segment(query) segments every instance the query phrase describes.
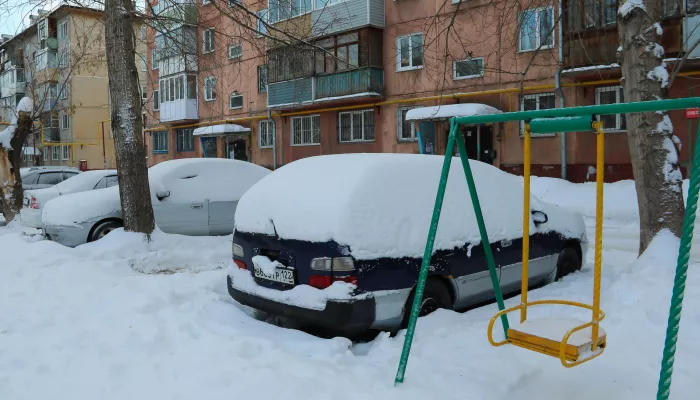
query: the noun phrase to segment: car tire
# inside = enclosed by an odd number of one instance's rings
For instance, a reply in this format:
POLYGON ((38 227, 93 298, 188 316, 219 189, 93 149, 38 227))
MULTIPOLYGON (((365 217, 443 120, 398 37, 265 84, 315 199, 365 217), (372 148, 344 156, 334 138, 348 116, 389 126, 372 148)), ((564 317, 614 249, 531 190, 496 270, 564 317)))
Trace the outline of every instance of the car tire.
POLYGON ((96 241, 105 236, 109 233, 114 230, 122 227, 124 225, 120 221, 114 220, 109 220, 100 223, 94 227, 92 233, 91 233, 88 241, 92 242, 96 241))
MULTIPOLYGON (((450 308, 452 304, 451 294, 446 284, 438 278, 432 277, 427 280, 424 290, 420 313, 419 312, 419 317, 425 316, 430 314, 436 310, 442 308, 450 308)), ((407 327, 415 295, 415 288, 414 288, 408 298, 404 309, 404 313, 402 321, 402 329, 407 327)))
POLYGON ((565 276, 569 274, 580 270, 582 266, 582 263, 579 256, 577 251, 571 247, 565 247, 559 254, 557 262, 556 271, 556 280, 559 280, 565 276))

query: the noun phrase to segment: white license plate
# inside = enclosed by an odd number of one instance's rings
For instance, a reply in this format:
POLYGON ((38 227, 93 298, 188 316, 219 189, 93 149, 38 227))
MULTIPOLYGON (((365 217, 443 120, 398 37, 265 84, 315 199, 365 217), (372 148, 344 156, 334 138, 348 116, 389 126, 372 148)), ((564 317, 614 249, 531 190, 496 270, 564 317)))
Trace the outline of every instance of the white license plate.
POLYGON ((294 271, 291 269, 277 267, 274 273, 268 274, 261 268, 255 265, 254 270, 255 277, 268 280, 290 285, 294 285, 294 271))

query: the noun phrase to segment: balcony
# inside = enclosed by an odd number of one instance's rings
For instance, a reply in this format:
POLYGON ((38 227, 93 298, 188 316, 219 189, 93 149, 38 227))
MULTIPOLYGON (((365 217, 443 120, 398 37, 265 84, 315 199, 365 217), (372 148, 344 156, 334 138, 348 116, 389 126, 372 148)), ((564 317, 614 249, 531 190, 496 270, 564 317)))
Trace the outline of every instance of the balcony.
POLYGON ((58 62, 57 51, 46 48, 36 54, 35 65, 35 74, 37 81, 36 83, 40 83, 48 81, 53 81, 57 80, 57 70, 58 62))
POLYGON ((58 127, 43 127, 43 135, 44 141, 49 142, 60 142, 61 140, 60 131, 58 127))
POLYGON ((11 67, 0 74, 0 95, 3 97, 8 97, 20 94, 26 94, 26 85, 24 71, 22 68, 11 67))
POLYGON ((328 100, 332 98, 365 94, 370 95, 375 93, 381 94, 383 86, 383 70, 379 68, 363 68, 361 69, 319 76, 316 78, 315 93, 315 99, 319 100, 323 99, 328 100))
POLYGON ((55 109, 58 102, 58 98, 48 97, 43 100, 43 104, 41 107, 41 111, 43 112, 47 112, 51 111, 55 109))

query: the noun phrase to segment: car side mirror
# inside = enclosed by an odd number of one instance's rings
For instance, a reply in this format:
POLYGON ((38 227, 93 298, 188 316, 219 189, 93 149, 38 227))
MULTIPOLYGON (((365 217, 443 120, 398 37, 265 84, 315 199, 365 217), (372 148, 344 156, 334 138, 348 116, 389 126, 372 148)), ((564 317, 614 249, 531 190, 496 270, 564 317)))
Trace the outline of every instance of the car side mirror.
POLYGON ((532 210, 531 213, 535 226, 539 226, 540 225, 548 222, 548 218, 547 214, 541 211, 537 210, 532 210))
POLYGON ((164 191, 160 191, 156 192, 156 197, 160 200, 162 200, 170 196, 170 191, 166 191, 168 190, 164 191))

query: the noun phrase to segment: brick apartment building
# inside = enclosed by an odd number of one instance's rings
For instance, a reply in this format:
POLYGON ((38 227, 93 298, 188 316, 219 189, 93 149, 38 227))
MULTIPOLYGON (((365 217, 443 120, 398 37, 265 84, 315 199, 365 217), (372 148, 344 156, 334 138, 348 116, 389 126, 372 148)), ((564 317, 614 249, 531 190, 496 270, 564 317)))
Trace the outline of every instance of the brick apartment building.
MULTIPOLYGON (((246 160, 272 168, 313 155, 362 152, 419 153, 416 126, 434 154, 444 154, 448 129, 447 120, 425 120, 416 125, 405 120, 407 109, 461 103, 478 103, 509 111, 623 102, 617 58, 617 2, 613 0, 580 0, 513 2, 502 1, 414 0, 242 0, 160 0, 151 4, 153 12, 168 19, 166 28, 148 29, 148 82, 147 151, 150 165, 169 159, 188 157, 228 157, 246 160)), ((559 135, 540 135, 532 140, 533 174, 544 176, 561 176, 564 154, 567 178, 578 182, 595 178, 595 137, 587 132, 566 134, 565 143, 559 135)), ((515 122, 464 128, 469 155, 515 173, 522 171, 521 126, 515 122)), ((700 36, 696 29, 700 21, 700 0, 664 0, 663 41, 669 71, 700 36)), ((606 115, 606 181, 632 178, 624 117, 606 115)), ((693 96, 695 77, 700 75, 700 45, 688 57, 669 91, 669 98, 693 96)), ((684 144, 680 162, 685 166, 698 119, 687 119, 683 110, 670 113, 676 134, 684 144)))

